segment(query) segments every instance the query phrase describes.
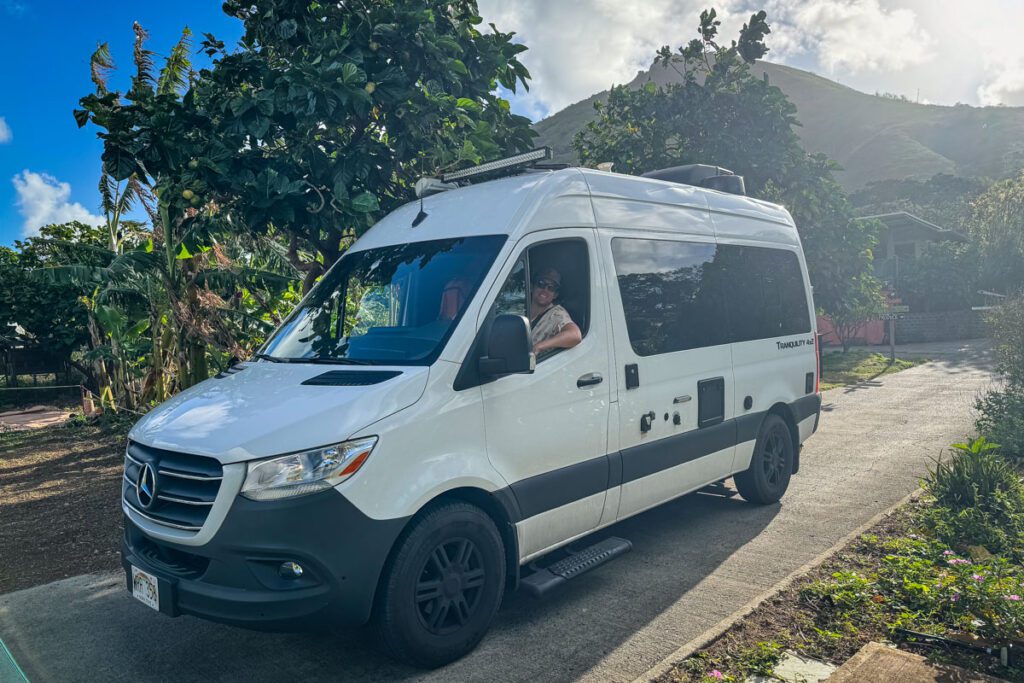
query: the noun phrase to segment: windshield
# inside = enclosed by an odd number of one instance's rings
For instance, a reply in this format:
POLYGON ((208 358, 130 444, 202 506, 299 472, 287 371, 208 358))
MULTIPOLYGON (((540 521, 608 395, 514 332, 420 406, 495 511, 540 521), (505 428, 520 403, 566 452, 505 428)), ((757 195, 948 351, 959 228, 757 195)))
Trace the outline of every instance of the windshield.
POLYGON ((412 243, 348 253, 331 269, 262 349, 260 356, 268 359, 347 364, 429 364, 437 357, 505 240, 505 236, 478 236, 412 243))

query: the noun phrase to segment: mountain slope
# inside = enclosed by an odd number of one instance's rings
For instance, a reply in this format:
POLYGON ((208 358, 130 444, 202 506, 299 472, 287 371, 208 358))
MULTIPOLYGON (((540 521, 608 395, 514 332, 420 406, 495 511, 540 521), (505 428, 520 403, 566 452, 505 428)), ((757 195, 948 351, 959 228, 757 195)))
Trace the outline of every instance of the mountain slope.
MULTIPOLYGON (((821 152, 836 160, 845 170, 836 175, 848 190, 856 189, 873 180, 932 177, 936 173, 1002 178, 1024 168, 1024 108, 926 105, 865 94, 810 72, 767 62, 758 62, 752 69, 759 76, 766 73, 771 83, 783 90, 797 108, 801 127, 797 129, 805 148, 811 152, 821 152)), ((534 125, 539 143, 552 146, 557 161, 576 162, 576 156, 570 145, 573 137, 594 116, 593 103, 607 98, 607 90, 572 105, 534 125)), ((629 85, 634 88, 650 79, 662 85, 677 78, 676 72, 659 67, 639 74, 629 85)))

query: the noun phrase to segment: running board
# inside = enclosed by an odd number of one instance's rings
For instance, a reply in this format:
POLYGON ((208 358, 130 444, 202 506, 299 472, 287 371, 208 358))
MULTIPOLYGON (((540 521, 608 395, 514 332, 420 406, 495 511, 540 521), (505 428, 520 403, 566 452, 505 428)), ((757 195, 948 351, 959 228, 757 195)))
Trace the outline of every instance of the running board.
POLYGON ((632 546, 630 541, 615 537, 609 537, 545 568, 539 569, 519 582, 533 597, 539 598, 566 582, 631 550, 632 546))

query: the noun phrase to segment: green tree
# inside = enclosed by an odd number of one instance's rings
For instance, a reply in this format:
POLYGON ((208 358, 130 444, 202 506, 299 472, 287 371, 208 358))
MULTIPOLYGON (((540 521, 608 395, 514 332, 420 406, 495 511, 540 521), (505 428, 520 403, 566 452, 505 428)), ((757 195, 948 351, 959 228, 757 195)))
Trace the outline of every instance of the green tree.
POLYGON ((850 200, 860 216, 906 211, 946 229, 956 230, 965 233, 969 231, 971 203, 992 184, 988 179, 962 177, 945 174, 938 174, 927 180, 912 179, 875 181, 850 195, 850 200))
MULTIPOLYGON (((527 119, 510 114, 508 102, 496 94, 499 85, 511 91, 526 83, 529 74, 516 57, 526 47, 512 42, 512 33, 483 32, 475 0, 384 0, 373 2, 319 3, 306 0, 228 0, 224 10, 244 23, 244 36, 233 51, 208 34, 201 47, 214 61, 212 68, 195 74, 184 68, 155 80, 141 74, 124 96, 99 92, 83 99, 78 123, 92 121, 102 128, 105 168, 116 181, 136 175, 159 192, 161 209, 181 236, 190 231, 191 211, 213 214, 239 232, 284 234, 292 264, 303 272, 305 289, 342 254, 347 244, 389 209, 412 198, 411 188, 419 175, 528 148, 533 135, 527 119)), ((184 242, 189 252, 204 242, 201 229, 184 242)))
POLYGON ((980 276, 980 286, 1004 293, 1018 293, 1024 290, 1024 171, 1016 177, 996 183, 972 202, 969 223, 969 231, 982 256, 982 268, 980 276))
POLYGON ((14 326, 18 325, 26 332, 29 339, 50 354, 75 366, 90 382, 94 390, 98 390, 95 373, 78 353, 90 347, 89 314, 79 287, 69 282, 41 282, 31 276, 31 271, 54 264, 71 262, 83 257, 79 244, 85 249, 101 248, 104 237, 102 230, 74 220, 69 223, 42 226, 39 235, 15 242, 14 248, 0 247, 0 347, 5 337, 12 342, 14 326))
POLYGON ((658 52, 656 63, 679 72, 682 81, 659 87, 653 81, 636 90, 623 86, 613 87, 605 104, 596 104, 598 115, 574 140, 574 146, 584 166, 613 161, 618 172, 637 173, 685 163, 709 163, 727 167, 745 177, 749 195, 785 204, 793 215, 802 238, 818 306, 831 313, 845 309, 847 297, 855 303, 874 288, 869 286, 871 250, 878 226, 872 221, 853 222, 853 209, 832 174, 837 166, 823 156, 805 153, 793 128, 798 125, 795 108, 780 89, 750 73, 750 65, 769 51, 763 40, 770 31, 764 11, 754 14, 729 46, 717 43, 718 22, 714 9, 701 13, 698 37, 674 52, 666 46, 658 52))

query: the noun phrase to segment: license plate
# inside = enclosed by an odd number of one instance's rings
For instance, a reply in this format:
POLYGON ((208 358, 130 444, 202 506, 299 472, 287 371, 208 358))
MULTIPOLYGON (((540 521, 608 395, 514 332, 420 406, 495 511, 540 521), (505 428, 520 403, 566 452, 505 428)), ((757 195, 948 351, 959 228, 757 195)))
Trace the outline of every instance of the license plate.
POLYGON ((159 611, 159 590, 157 577, 132 565, 132 593, 134 597, 144 604, 154 609, 159 611))

